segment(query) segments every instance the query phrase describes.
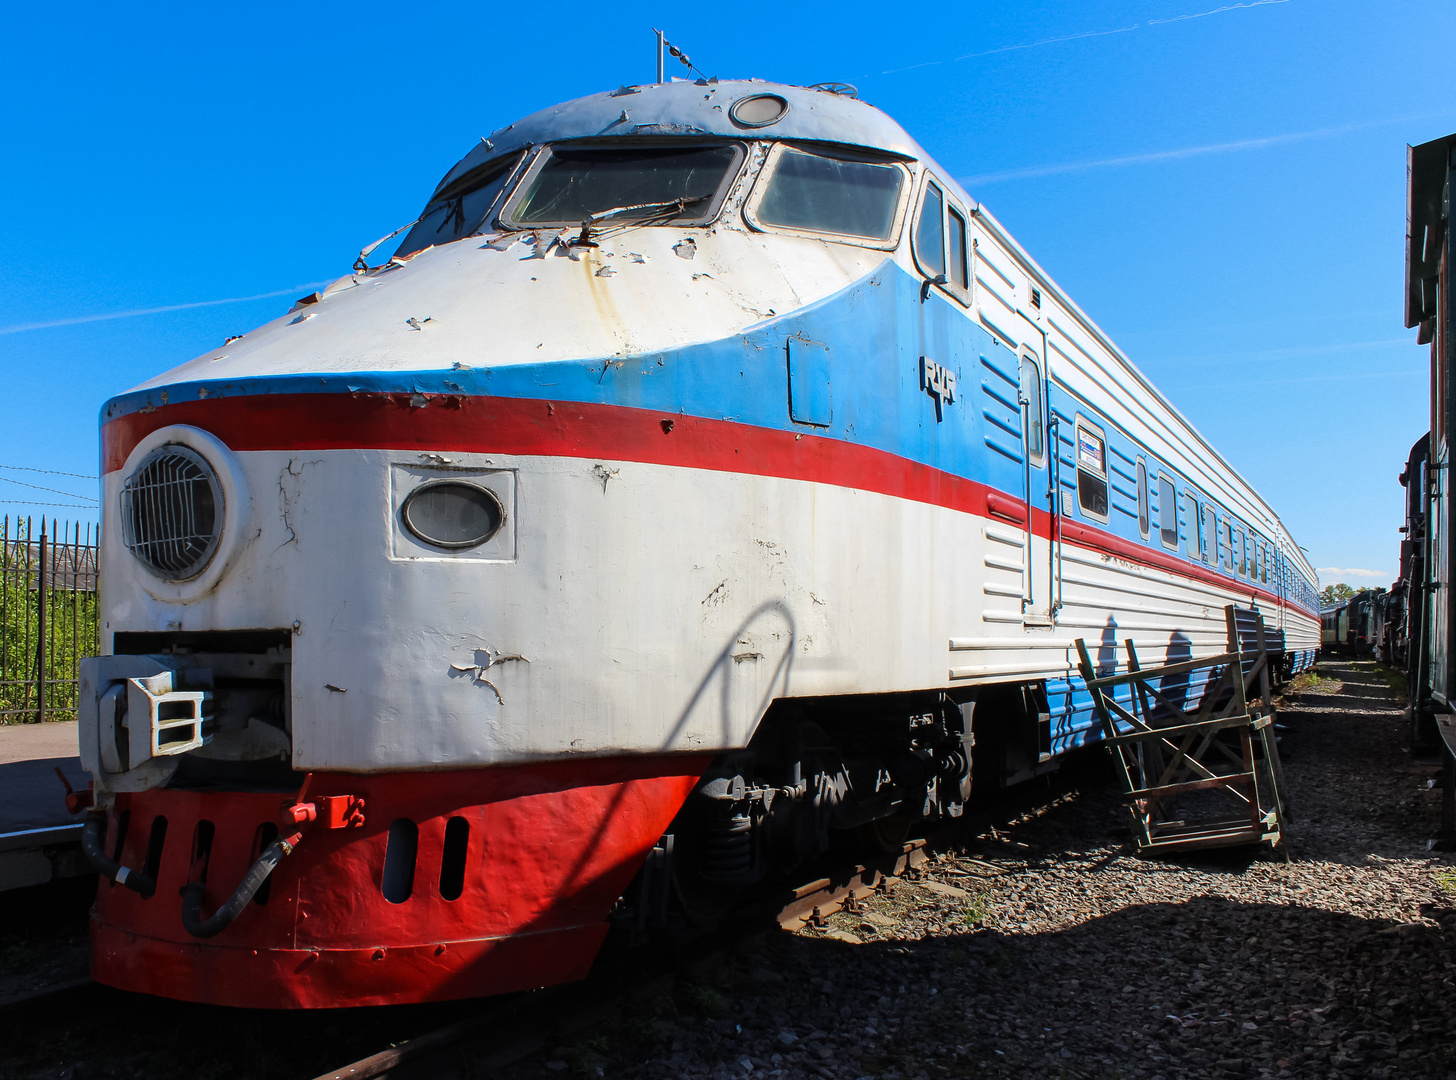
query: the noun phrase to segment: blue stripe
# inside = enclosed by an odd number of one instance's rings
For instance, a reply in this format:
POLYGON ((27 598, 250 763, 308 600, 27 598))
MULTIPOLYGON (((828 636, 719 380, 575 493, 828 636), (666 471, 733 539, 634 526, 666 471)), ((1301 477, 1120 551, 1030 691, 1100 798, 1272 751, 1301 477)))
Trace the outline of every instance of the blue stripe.
MULTIPOLYGON (((764 428, 803 432, 871 447, 1020 497, 1024 482, 1019 403, 1020 357, 938 293, 923 300, 921 281, 887 259, 873 274, 814 304, 754 326, 731 338, 628 358, 589 358, 533 364, 421 372, 354 372, 191 382, 118 396, 103 408, 104 421, 171 401, 304 393, 414 393, 544 399, 623 406, 732 421, 764 428), (795 424, 788 408, 787 342, 825 346, 828 364, 810 366, 828 381, 833 416, 827 427, 795 424), (955 373, 959 391, 955 402, 940 409, 919 383, 922 355, 955 373)), ((1054 449, 1060 460, 1065 513, 1078 517, 1073 448, 1074 416, 1085 408, 1050 381, 1046 387, 1049 407, 1061 420, 1054 449)), ((1056 714, 1058 747, 1068 748, 1095 737, 1085 692, 1069 683, 1056 691, 1066 699, 1056 714)), ((1129 462, 1142 453, 1154 477, 1160 463, 1124 435, 1107 417, 1093 417, 1105 430, 1110 454, 1129 462)), ((1149 549, 1156 548, 1157 529, 1147 542, 1138 536, 1136 515, 1115 500, 1111 524, 1091 523, 1149 549)), ((1114 491, 1135 506, 1136 495, 1114 483, 1114 491)), ((1217 566, 1232 585, 1243 584, 1217 566)))

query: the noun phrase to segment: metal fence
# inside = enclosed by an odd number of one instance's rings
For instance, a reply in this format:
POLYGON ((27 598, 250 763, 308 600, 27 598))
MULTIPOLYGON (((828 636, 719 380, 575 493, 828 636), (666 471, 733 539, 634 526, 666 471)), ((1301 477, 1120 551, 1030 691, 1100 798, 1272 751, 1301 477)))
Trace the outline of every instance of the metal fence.
POLYGON ((88 523, 23 519, 6 516, 0 520, 0 724, 76 719, 79 659, 99 652, 98 549, 99 527, 88 523))

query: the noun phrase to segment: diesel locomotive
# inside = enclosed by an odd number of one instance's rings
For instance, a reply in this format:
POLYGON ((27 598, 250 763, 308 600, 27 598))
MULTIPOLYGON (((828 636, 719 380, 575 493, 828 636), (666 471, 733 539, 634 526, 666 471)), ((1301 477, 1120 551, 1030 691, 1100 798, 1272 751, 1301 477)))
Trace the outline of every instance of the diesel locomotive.
POLYGON ((93 976, 105 984, 187 1000, 269 1008, 382 1004, 481 995, 581 978, 610 929, 710 925, 737 891, 824 852, 841 834, 892 847, 923 822, 959 815, 970 797, 1044 772, 1099 736, 1076 666, 1074 642, 1090 638, 1110 664, 1130 638, 1144 658, 1193 659, 1224 651, 1224 605, 1258 608, 1290 671, 1310 664, 1319 644, 1316 574, 1273 510, 1001 226, 894 121, 843 86, 700 80, 619 88, 543 110, 491 133, 448 171, 392 255, 349 273, 274 320, 103 405, 103 653, 83 669, 82 754, 94 782, 85 845, 105 874, 92 916, 93 976))

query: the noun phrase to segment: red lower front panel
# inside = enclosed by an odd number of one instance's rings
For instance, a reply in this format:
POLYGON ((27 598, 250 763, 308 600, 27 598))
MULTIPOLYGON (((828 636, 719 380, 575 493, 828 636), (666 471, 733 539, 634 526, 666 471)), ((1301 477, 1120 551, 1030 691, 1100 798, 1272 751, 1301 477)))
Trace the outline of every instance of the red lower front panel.
POLYGON ((365 825, 334 830, 306 824, 299 847, 276 868, 266 890, 215 938, 196 940, 182 927, 180 889, 202 871, 194 850, 211 823, 212 839, 206 862, 204 917, 224 902, 257 856, 270 824, 291 833, 297 826, 280 825, 280 810, 294 799, 279 793, 156 790, 120 796, 108 824, 108 851, 125 825, 120 862, 140 870, 165 818, 155 893, 150 899, 103 880, 93 913, 92 976, 106 985, 191 1001, 262 1008, 357 1006, 448 999, 506 992, 584 977, 607 930, 606 919, 614 903, 687 797, 709 759, 695 756, 605 759, 463 771, 365 776, 316 774, 307 797, 353 795, 365 799, 365 825), (411 824, 418 831, 413 860, 408 857, 411 824), (393 844, 389 881, 385 879, 386 851, 393 844))

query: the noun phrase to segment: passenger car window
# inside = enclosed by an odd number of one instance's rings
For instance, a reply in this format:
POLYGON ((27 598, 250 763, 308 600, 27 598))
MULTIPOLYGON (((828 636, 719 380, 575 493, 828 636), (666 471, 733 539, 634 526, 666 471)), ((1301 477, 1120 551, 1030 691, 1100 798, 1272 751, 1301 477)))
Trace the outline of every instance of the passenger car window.
POLYGON ((710 220, 728 179, 736 172, 744 151, 737 145, 687 145, 672 146, 594 147, 553 146, 539 158, 503 216, 514 226, 579 225, 590 217, 613 223, 690 223, 710 220))
POLYGON ((1234 565, 1233 544, 1233 538, 1234 534, 1232 524, 1226 520, 1225 523, 1223 537, 1225 546, 1224 557, 1224 565, 1227 570, 1232 571, 1234 565))
POLYGON ((510 176, 519 154, 494 163, 464 178, 428 205, 419 220, 407 234, 395 253, 395 257, 409 255, 429 247, 441 245, 488 229, 492 223, 485 218, 510 176))
POLYGON ((1212 505, 1205 503, 1204 510, 1203 547, 1202 556, 1204 561, 1216 564, 1218 560, 1218 534, 1216 513, 1212 505))
POLYGON ((1145 461, 1139 458, 1136 465, 1137 501, 1139 533, 1144 540, 1149 537, 1150 529, 1149 495, 1147 470, 1145 461))
POLYGON ((945 273, 943 222, 944 201, 942 191, 933 182, 927 184, 914 239, 916 257, 928 274, 932 276, 945 273))
POLYGON ((1105 440, 1100 432, 1088 429, 1079 423, 1077 427, 1077 484, 1079 505, 1087 515, 1106 521, 1108 512, 1108 486, 1106 476, 1106 455, 1105 440))
POLYGON ((837 158, 786 147, 779 154, 766 190, 752 211, 759 222, 779 227, 885 241, 893 237, 905 172, 898 166, 837 158))
POLYGON ((1174 549, 1178 546, 1179 534, 1177 503, 1174 483, 1167 475, 1159 474, 1159 519, 1161 540, 1164 545, 1174 549))

